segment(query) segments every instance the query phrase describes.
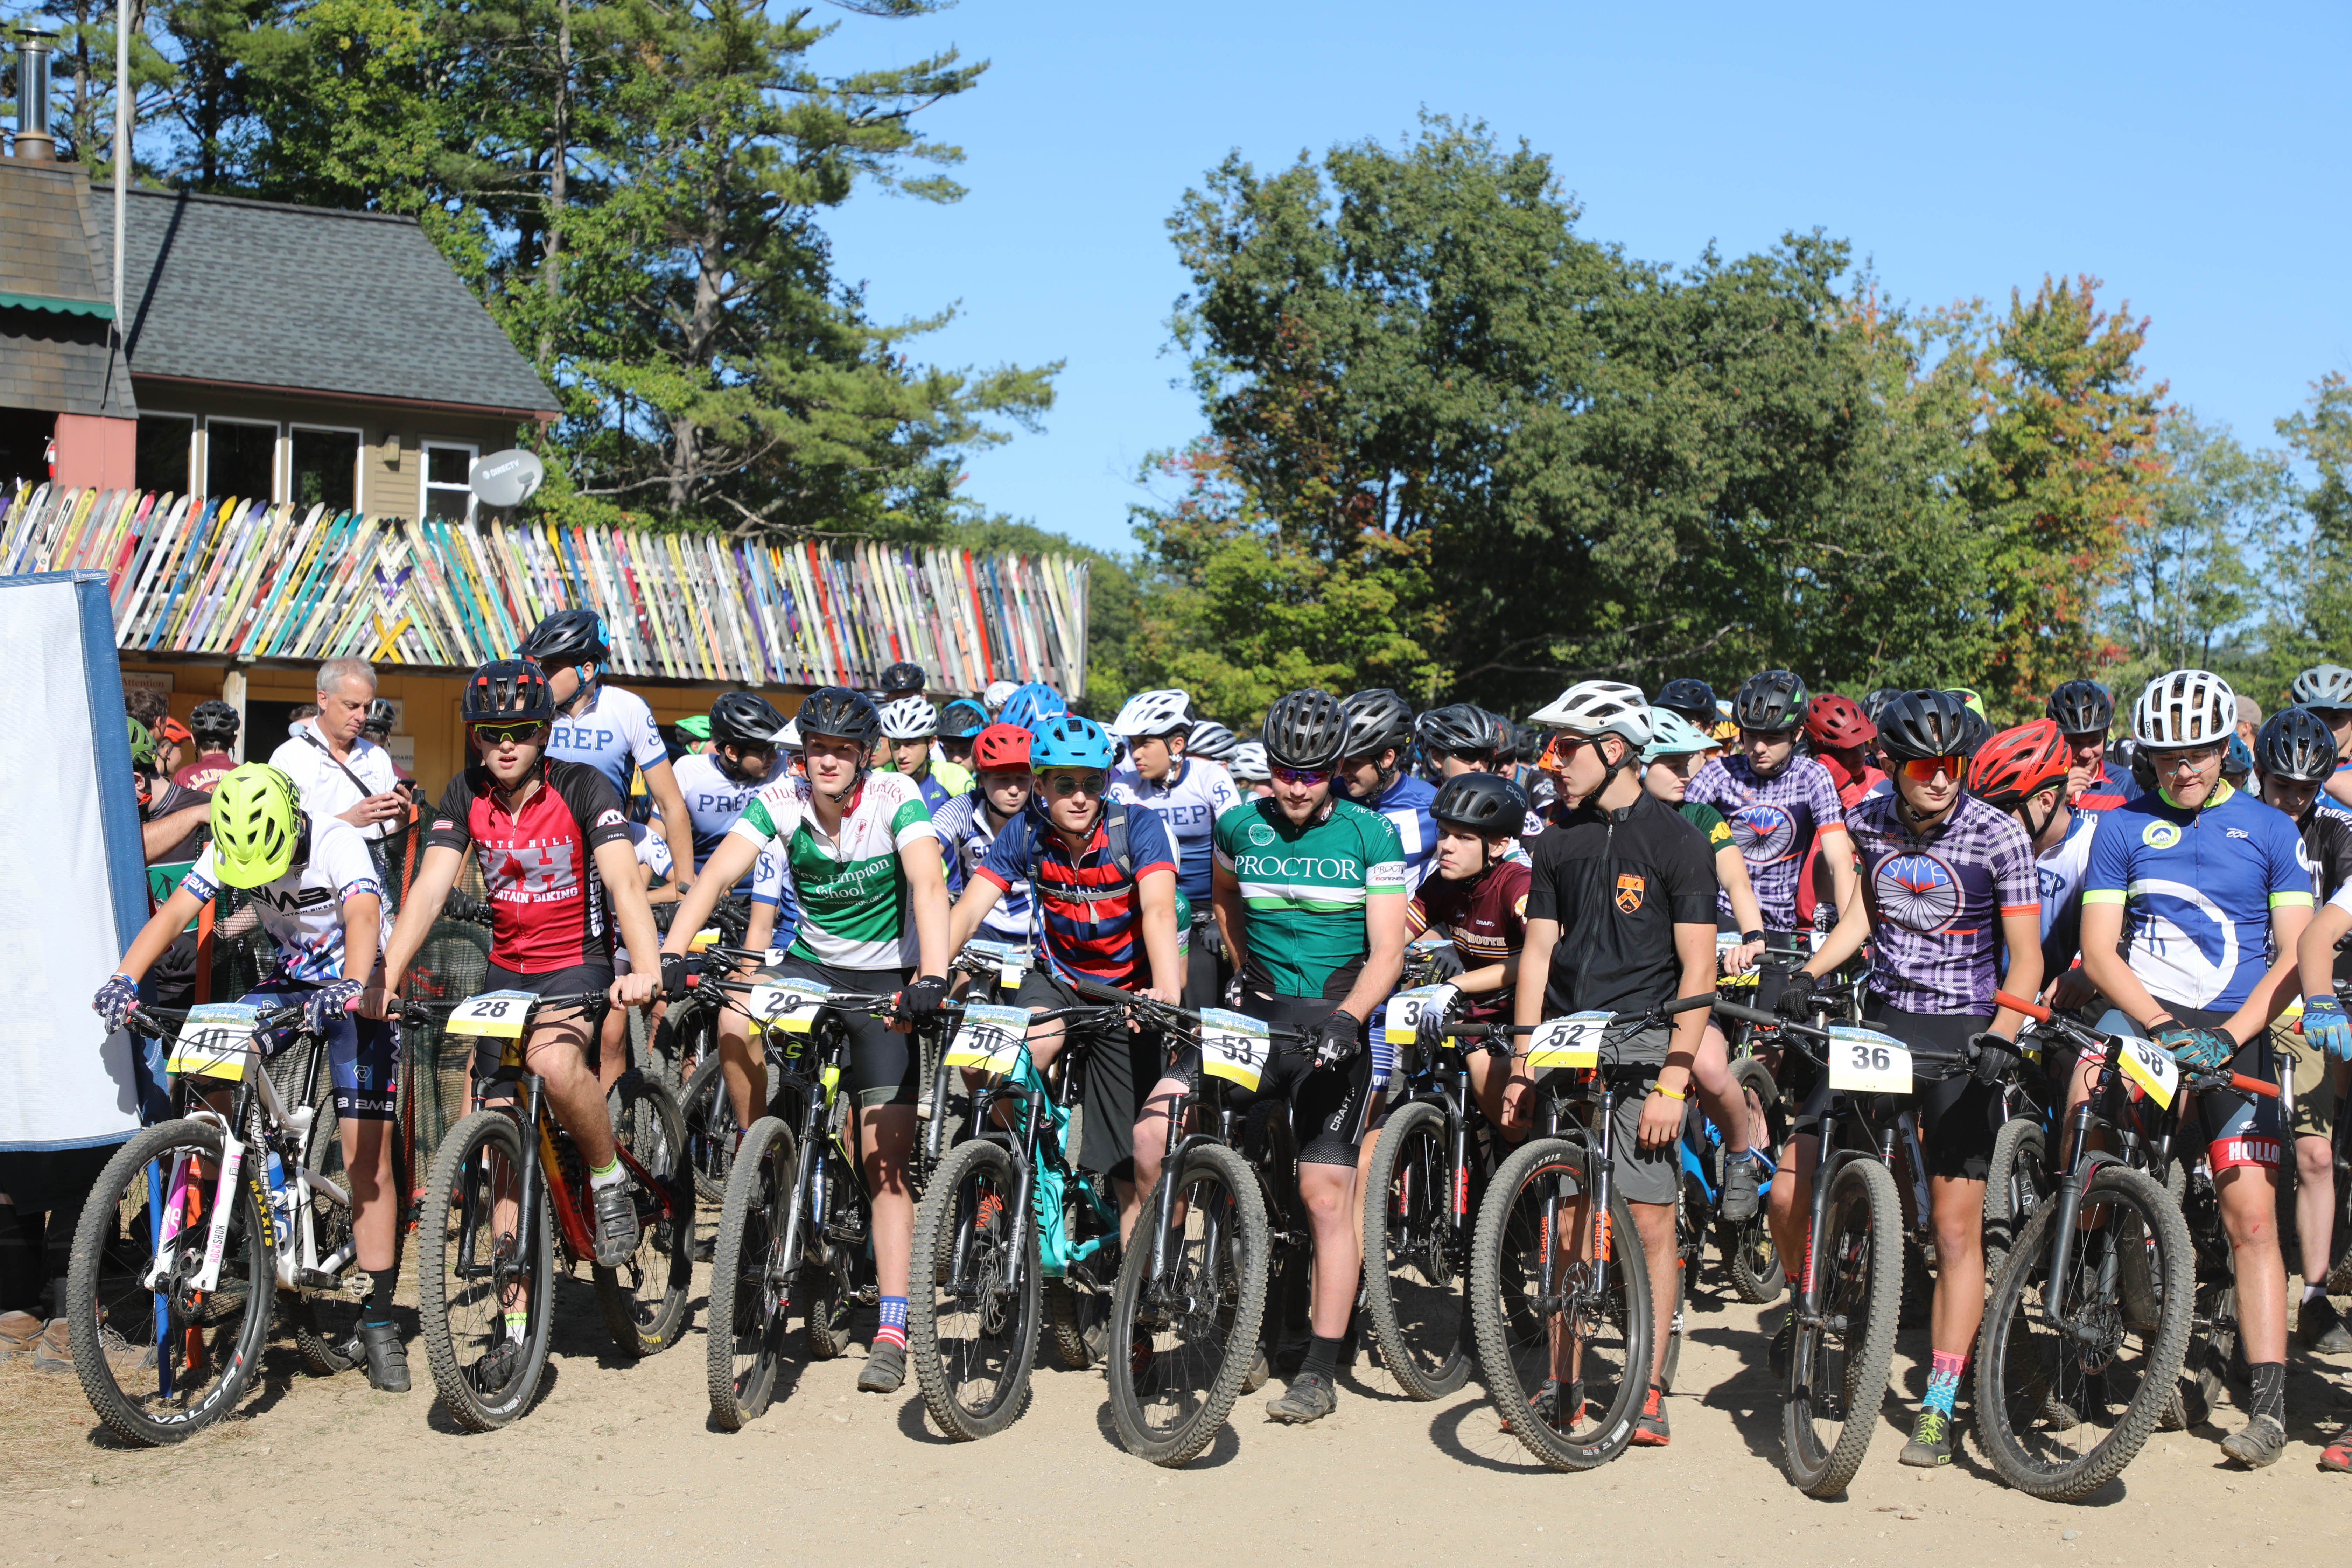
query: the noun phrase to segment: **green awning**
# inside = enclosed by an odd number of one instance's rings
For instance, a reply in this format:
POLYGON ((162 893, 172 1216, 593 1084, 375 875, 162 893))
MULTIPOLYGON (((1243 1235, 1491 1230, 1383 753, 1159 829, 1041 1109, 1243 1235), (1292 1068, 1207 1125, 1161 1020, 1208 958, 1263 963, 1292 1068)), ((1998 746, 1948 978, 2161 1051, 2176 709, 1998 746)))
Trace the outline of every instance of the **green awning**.
POLYGON ((110 320, 114 314, 113 306, 108 301, 68 299, 0 291, 0 309, 16 309, 69 314, 79 314, 110 320))

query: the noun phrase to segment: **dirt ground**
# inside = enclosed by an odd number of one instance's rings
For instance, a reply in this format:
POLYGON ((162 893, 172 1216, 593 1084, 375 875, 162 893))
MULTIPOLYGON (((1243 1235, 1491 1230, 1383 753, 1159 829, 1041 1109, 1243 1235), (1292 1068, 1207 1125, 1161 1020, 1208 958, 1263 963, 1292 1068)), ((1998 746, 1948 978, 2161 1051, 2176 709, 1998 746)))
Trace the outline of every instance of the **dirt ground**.
POLYGON ((2293 1445, 2277 1467, 2250 1475, 2223 1467, 2215 1428, 2157 1436, 2122 1479, 2083 1505, 2045 1504, 2005 1489, 1970 1447, 1944 1472, 1908 1471, 1895 1463, 1924 1376, 1924 1334, 1905 1334, 1884 1425, 1847 1499, 1815 1502, 1790 1488, 1780 1470, 1779 1397, 1764 1373, 1759 1309, 1697 1297, 1666 1450, 1634 1450, 1596 1473, 1554 1474, 1528 1460, 1475 1386, 1430 1405, 1400 1398, 1369 1357, 1343 1382, 1338 1415, 1306 1429, 1272 1425, 1247 1396, 1217 1445, 1182 1471, 1158 1470, 1118 1447, 1100 1377, 1040 1366, 1031 1410, 1005 1433, 980 1444, 950 1444, 930 1428, 913 1384, 891 1397, 855 1394, 859 1357, 792 1367, 775 1407, 740 1434, 717 1433, 707 1422, 700 1324, 665 1355, 629 1364, 608 1350, 585 1283, 566 1289, 543 1399, 523 1420, 494 1435, 461 1434, 436 1406, 421 1346, 411 1343, 416 1391, 380 1396, 356 1373, 324 1381, 302 1373, 289 1338, 272 1346, 264 1382, 236 1415, 175 1450, 126 1450, 97 1426, 71 1374, 35 1374, 25 1357, 0 1367, 0 1444, 10 1482, 0 1495, 0 1566, 231 1561, 248 1564, 506 1563, 581 1568, 704 1556, 926 1563, 1003 1560, 1103 1563, 1243 1561, 1335 1546, 1348 1562, 1595 1562, 1876 1563, 1933 1551, 1946 1562, 2221 1564, 2264 1546, 2330 1562, 2352 1528, 2352 1479, 2317 1471, 2318 1447, 2346 1415, 2341 1369, 2297 1357, 2288 1389, 2293 1445))

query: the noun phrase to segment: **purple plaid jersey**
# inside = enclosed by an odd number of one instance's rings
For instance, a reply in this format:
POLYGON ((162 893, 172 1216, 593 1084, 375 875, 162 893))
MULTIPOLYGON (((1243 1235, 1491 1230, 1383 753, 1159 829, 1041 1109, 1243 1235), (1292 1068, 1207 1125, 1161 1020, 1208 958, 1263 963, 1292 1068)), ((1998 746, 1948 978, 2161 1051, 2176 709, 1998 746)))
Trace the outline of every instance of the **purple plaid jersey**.
MULTIPOLYGON (((1706 764, 1689 783, 1685 799, 1715 806, 1730 825, 1768 928, 1780 932, 1796 931, 1795 895, 1805 856, 1819 827, 1843 826, 1843 814, 1835 783, 1825 766, 1811 756, 1796 755, 1774 778, 1759 781, 1744 755, 1727 754, 1706 764)), ((1718 912, 1727 919, 1733 915, 1728 891, 1718 889, 1718 912)))
POLYGON ((1873 919, 1871 991, 1896 1008, 1917 1013, 1992 1013, 2001 944, 2001 917, 2017 913, 2039 914, 2040 893, 2035 854, 2024 830, 2007 814, 1964 795, 1946 821, 1923 838, 1901 823, 1893 794, 1865 798, 1852 808, 1846 819, 1863 866, 1863 887, 1873 919))

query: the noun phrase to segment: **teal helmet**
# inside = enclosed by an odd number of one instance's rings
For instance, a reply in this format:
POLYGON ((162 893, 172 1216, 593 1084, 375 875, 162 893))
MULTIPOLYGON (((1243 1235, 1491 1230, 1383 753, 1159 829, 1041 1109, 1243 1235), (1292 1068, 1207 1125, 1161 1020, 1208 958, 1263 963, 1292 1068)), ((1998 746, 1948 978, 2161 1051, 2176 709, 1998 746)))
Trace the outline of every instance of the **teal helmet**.
POLYGON ((1689 720, 1673 710, 1653 707, 1649 712, 1654 734, 1641 753, 1643 763, 1656 762, 1660 757, 1704 752, 1717 743, 1689 720))

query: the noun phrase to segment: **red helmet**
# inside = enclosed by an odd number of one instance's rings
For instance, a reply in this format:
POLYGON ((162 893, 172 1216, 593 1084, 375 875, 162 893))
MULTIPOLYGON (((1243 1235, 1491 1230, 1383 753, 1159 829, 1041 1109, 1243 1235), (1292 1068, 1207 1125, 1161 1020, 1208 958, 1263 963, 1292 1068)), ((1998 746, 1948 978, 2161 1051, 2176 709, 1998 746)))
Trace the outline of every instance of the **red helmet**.
POLYGON ((2066 780, 2072 754, 2057 721, 2045 718, 1992 734, 1979 749, 1970 764, 1968 781, 1969 791, 1985 803, 2004 809, 2012 807, 2040 790, 2066 780))
POLYGON ((1877 738, 1878 730, 1856 701, 1837 693, 1824 693, 1811 700, 1804 726, 1807 736, 1816 745, 1843 749, 1865 745, 1877 738))
POLYGON ((997 721, 982 728, 975 738, 972 755, 972 766, 979 772, 1027 771, 1031 768, 1032 732, 1024 727, 997 721))

